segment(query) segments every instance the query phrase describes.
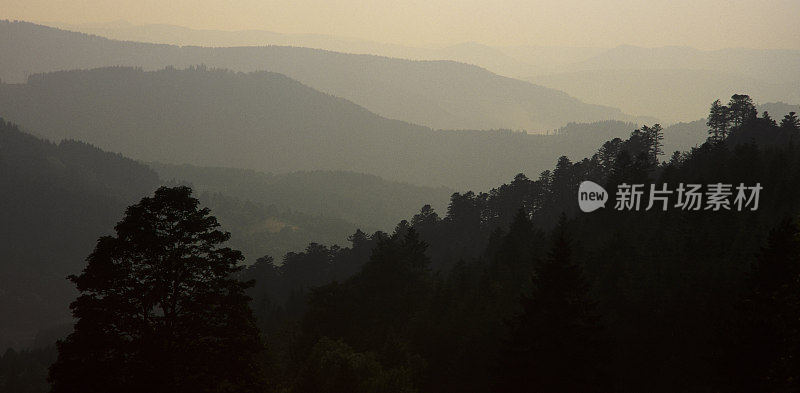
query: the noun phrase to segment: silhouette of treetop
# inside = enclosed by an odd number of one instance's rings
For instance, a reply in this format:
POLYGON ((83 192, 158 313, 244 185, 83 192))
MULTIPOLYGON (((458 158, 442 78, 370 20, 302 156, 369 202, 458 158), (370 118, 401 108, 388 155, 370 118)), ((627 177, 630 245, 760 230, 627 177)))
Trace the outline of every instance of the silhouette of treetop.
POLYGON ((262 346, 245 290, 253 283, 240 281, 233 275, 241 269, 239 262, 244 258, 240 252, 220 245, 230 238, 229 233, 218 230, 219 224, 207 208, 201 208, 188 187, 162 188, 126 210, 126 216, 115 226, 116 236, 101 236, 81 275, 68 277, 82 294, 70 305, 77 322, 73 333, 58 344, 60 356, 49 372, 54 392, 91 391, 114 391, 118 392, 151 391, 190 392, 218 391, 223 385, 232 391, 252 391, 260 384, 255 359, 262 346))

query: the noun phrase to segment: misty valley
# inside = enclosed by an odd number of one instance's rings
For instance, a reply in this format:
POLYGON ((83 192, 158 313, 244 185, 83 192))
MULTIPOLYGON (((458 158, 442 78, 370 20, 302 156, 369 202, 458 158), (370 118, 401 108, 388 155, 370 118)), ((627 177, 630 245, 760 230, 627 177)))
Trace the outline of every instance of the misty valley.
POLYGON ((78 24, 0 20, 0 393, 273 392, 277 393, 570 392, 798 392, 800 383, 800 49, 697 49, 682 46, 548 47, 466 44, 426 48, 325 35, 191 29, 172 25, 78 24))

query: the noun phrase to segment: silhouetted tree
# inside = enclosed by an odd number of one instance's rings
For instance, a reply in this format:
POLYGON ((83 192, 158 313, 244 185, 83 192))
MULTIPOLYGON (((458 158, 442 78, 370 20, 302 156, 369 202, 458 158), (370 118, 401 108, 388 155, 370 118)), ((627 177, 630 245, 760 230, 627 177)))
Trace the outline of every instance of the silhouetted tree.
POLYGON ((115 227, 116 235, 101 237, 82 274, 70 277, 81 294, 71 306, 76 322, 74 330, 65 340, 58 343, 58 359, 49 372, 53 393, 82 392, 249 392, 259 390, 261 381, 257 360, 262 346, 245 290, 253 283, 239 281, 233 276, 242 267, 237 265, 243 258, 239 251, 221 246, 231 235, 216 228, 220 226, 207 208, 200 209, 189 187, 162 188, 126 210, 125 216, 115 227))
POLYGON ((642 126, 642 130, 647 137, 650 144, 649 149, 650 158, 653 162, 658 163, 658 157, 663 154, 663 141, 664 137, 663 130, 662 126, 656 122, 652 127, 642 126))
POLYGON ((757 117, 757 110, 753 101, 748 95, 738 94, 734 94, 731 98, 728 105, 730 112, 730 116, 731 126, 734 128, 738 128, 757 117))
POLYGON ((430 233, 435 227, 440 220, 438 215, 430 205, 426 204, 421 208, 420 212, 414 215, 411 221, 411 226, 420 233, 424 235, 430 233))
POLYGON ((553 245, 546 262, 537 268, 533 277, 533 291, 521 299, 522 313, 510 321, 511 334, 501 358, 502 374, 498 392, 575 392, 608 391, 608 386, 603 383, 601 368, 603 362, 600 335, 601 330, 595 311, 595 305, 590 299, 581 267, 572 261, 571 242, 566 232, 564 217, 554 233, 553 245))
POLYGON ((357 229, 353 234, 348 237, 348 239, 352 244, 354 248, 358 248, 365 244, 369 241, 368 237, 361 229, 357 229))
POLYGON ((728 135, 730 126, 730 108, 724 105, 722 105, 720 100, 716 100, 712 104, 706 125, 709 127, 709 134, 708 141, 717 142, 724 140, 728 135))
POLYGON ((800 130, 800 121, 797 116, 795 112, 791 111, 781 120, 780 127, 783 129, 789 130, 796 131, 800 130))
POLYGON ((762 115, 761 120, 766 124, 772 127, 777 127, 777 122, 769 115, 768 111, 764 111, 762 115))
POLYGON ((615 163, 623 142, 620 138, 615 138, 604 143, 597 153, 598 161, 603 171, 604 175, 610 174, 614 167, 615 163))

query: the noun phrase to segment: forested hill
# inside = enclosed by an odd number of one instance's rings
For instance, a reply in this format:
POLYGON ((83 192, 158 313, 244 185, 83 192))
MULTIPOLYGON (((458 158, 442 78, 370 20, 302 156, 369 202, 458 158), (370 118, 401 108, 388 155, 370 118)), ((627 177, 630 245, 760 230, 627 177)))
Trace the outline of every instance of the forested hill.
MULTIPOLYGON (((68 302, 76 295, 66 276, 80 271, 87 256, 100 236, 110 233, 128 205, 150 193, 161 184, 185 181, 183 176, 163 177, 145 165, 116 153, 106 152, 84 142, 65 140, 57 144, 45 141, 19 130, 17 126, 0 119, 0 223, 0 313, 14 318, 0 318, 0 347, 31 345, 37 333, 69 322, 68 302)), ((368 223, 356 224, 322 211, 304 213, 302 200, 293 201, 285 194, 265 192, 255 177, 243 176, 256 192, 227 194, 212 188, 198 190, 203 205, 212 209, 226 230, 233 232, 232 246, 244 252, 248 263, 265 254, 280 256, 288 252, 301 250, 311 241, 342 244, 357 227, 372 228, 368 223)), ((359 216, 384 223, 394 210, 413 204, 417 197, 399 195, 395 200, 371 201, 372 213, 359 216)), ((294 184, 290 191, 309 196, 327 185, 331 198, 342 198, 336 191, 348 186, 343 183, 338 187, 322 180, 316 186, 305 189, 295 181, 276 177, 276 182, 294 184)), ((361 185, 368 189, 353 187, 353 191, 371 195, 371 186, 377 195, 386 195, 381 186, 393 184, 374 177, 361 185)), ((193 173, 195 177, 216 179, 213 169, 205 176, 197 168, 193 173)), ((429 198, 437 193, 422 193, 429 198)), ((446 200, 447 195, 438 195, 439 199, 446 200)), ((248 188, 244 183, 239 190, 248 188)))
MULTIPOLYGON (((778 120, 757 112, 749 96, 735 95, 728 106, 715 102, 709 115, 709 141, 661 162, 660 127, 639 127, 625 139, 615 138, 602 143, 593 155, 576 161, 561 156, 550 169, 534 179, 519 174, 509 183, 485 192, 455 192, 442 214, 427 206, 389 232, 352 231, 349 248, 312 242, 301 252, 265 256, 242 272, 243 279, 256 279, 251 305, 267 342, 267 354, 254 366, 266 371, 269 391, 320 392, 368 391, 385 385, 406 392, 528 391, 532 382, 548 391, 797 391, 800 289, 800 150, 800 121, 793 112, 778 120), (664 185, 676 192, 682 183, 710 187, 716 183, 762 187, 757 208, 751 199, 739 210, 729 194, 729 209, 712 210, 707 192, 698 210, 683 208, 673 193, 667 210, 645 208, 649 198, 645 192, 640 208, 627 210, 615 207, 616 190, 626 184, 664 185), (604 209, 581 214, 575 200, 582 180, 593 180, 612 194, 604 209)), ((52 199, 70 201, 71 194, 54 189, 68 173, 77 173, 79 178, 107 179, 103 171, 124 168, 137 176, 116 184, 149 186, 155 178, 151 171, 137 163, 83 144, 66 142, 59 146, 38 140, 3 122, 0 135, 0 172, 13 191, 3 198, 11 241, 36 232, 26 208, 27 203, 65 221, 96 217, 86 212, 61 209, 52 199)), ((41 262, 18 274, 17 258, 11 252, 11 277, 4 274, 14 296, 4 297, 3 312, 33 318, 17 309, 19 299, 31 299, 51 324, 65 315, 64 302, 50 294, 63 289, 41 262)), ((1 383, 26 379, 40 383, 51 351, 4 354, 1 383)), ((45 252, 62 239, 53 236, 12 245, 45 252)), ((91 204, 92 213, 111 205, 105 197, 84 198, 72 203, 79 210, 91 204)), ((73 190, 69 187, 95 184, 90 180, 72 180, 64 189, 96 195, 93 187, 73 190)), ((200 199, 214 204, 215 194, 204 194, 200 199)), ((213 214, 229 215, 223 204, 213 214)), ((233 210, 245 218, 253 218, 246 210, 233 210)), ((17 318, 6 326, 22 326, 17 318)))
MULTIPOLYGON (((245 168, 275 173, 303 170, 342 170, 373 174, 390 180, 437 187, 442 185, 457 189, 494 187, 499 180, 520 172, 537 173, 547 168, 561 154, 579 157, 590 153, 602 139, 592 136, 573 138, 533 135, 509 131, 440 131, 380 117, 348 101, 319 92, 282 75, 268 72, 245 73, 199 68, 146 71, 130 68, 111 67, 84 71, 72 71, 33 75, 25 84, 0 84, 0 106, 6 118, 28 127, 48 139, 76 138, 136 159, 174 164, 245 168)), ((614 128, 624 127, 622 136, 632 128, 616 121, 614 128)))
POLYGON ((322 170, 276 174, 233 168, 198 167, 187 165, 172 165, 157 163, 148 163, 164 180, 177 179, 187 182, 197 192, 207 191, 221 193, 243 200, 268 201, 273 205, 312 215, 338 218, 360 225, 363 230, 391 229, 398 221, 415 213, 422 205, 429 204, 440 211, 445 207, 448 199, 454 191, 443 187, 438 188, 417 186, 411 184, 388 181, 377 176, 352 172, 322 170))
POLYGON ((109 233, 129 203, 153 191, 159 182, 157 174, 145 166, 116 154, 107 153, 81 142, 67 141, 57 144, 46 142, 21 132, 13 125, 0 120, 0 223, 0 287, 2 291, 0 304, 0 345, 17 344, 24 340, 29 340, 38 329, 70 321, 66 305, 76 294, 65 278, 81 269, 85 258, 91 250, 99 236, 109 233))
POLYGON ((486 193, 456 193, 442 216, 426 207, 408 221, 400 222, 393 233, 354 234, 352 247, 342 249, 311 245, 305 252, 288 255, 280 267, 266 257, 247 270, 246 277, 257 280, 253 304, 269 343, 271 361, 266 362, 273 391, 316 392, 322 385, 330 391, 357 391, 364 386, 391 386, 405 392, 528 392, 533 385, 552 392, 797 391, 800 290, 800 158, 796 141, 800 135, 800 121, 792 114, 779 121, 755 116, 755 107, 735 101, 744 122, 722 125, 731 134, 712 134, 710 141, 658 164, 658 139, 651 129, 636 130, 627 138, 607 141, 590 157, 573 162, 563 157, 552 170, 533 180, 519 174, 513 181, 486 193), (637 211, 615 208, 616 186, 626 184, 667 185, 673 192, 681 184, 710 184, 717 183, 762 187, 758 203, 737 208, 731 195, 729 209, 682 209, 673 193, 669 209, 647 209, 647 193, 637 211), (581 214, 576 205, 579 183, 591 179, 612 193, 605 209, 581 214))
POLYGON ((443 129, 485 129, 502 128, 536 130, 552 129, 571 121, 634 120, 615 108, 586 104, 562 92, 514 79, 499 76, 479 67, 450 61, 414 61, 367 55, 346 54, 313 49, 280 46, 218 48, 185 47, 117 41, 23 22, 0 21, 0 78, 5 81, 22 82, 28 75, 44 72, 123 65, 157 69, 169 66, 183 67, 200 64, 239 71, 271 71, 284 74, 318 90, 348 99, 382 116, 443 129))

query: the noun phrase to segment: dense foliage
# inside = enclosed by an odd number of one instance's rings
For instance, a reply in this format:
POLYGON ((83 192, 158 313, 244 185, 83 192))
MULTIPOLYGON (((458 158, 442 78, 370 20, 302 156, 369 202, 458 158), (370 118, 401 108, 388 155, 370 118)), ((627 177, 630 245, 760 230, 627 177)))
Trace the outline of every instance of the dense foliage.
MULTIPOLYGON (((279 262, 267 255, 237 274, 244 280, 257 280, 248 293, 268 350, 259 367, 266 373, 267 392, 492 392, 537 391, 555 392, 798 391, 800 378, 800 297, 800 147, 794 143, 800 132, 795 113, 775 121, 768 113, 756 114, 750 97, 737 95, 726 106, 716 102, 712 108, 725 116, 709 119, 709 141, 662 162, 662 128, 657 125, 635 129, 628 138, 607 140, 592 156, 576 162, 564 157, 534 180, 520 174, 509 183, 485 193, 454 193, 443 216, 427 205, 409 220, 399 222, 392 232, 353 233, 348 248, 310 243, 303 252, 288 252, 279 262), (673 190, 681 183, 719 183, 762 185, 758 210, 663 210, 619 211, 613 208, 614 191, 620 183, 666 184, 673 190), (590 179, 612 192, 605 209, 581 214, 576 203, 578 184, 590 179)), ((37 356, 18 357, 9 352, 8 359, 23 359, 15 364, 38 364, 37 356)), ((1 375, 33 375, 13 366, 1 375)))
POLYGON ((201 208, 188 187, 161 187, 154 194, 127 208, 125 216, 115 227, 116 235, 101 237, 83 272, 69 277, 81 294, 70 306, 76 320, 74 331, 64 340, 58 342, 58 359, 50 369, 49 379, 54 393, 83 392, 255 392, 260 390, 260 371, 256 361, 263 348, 245 291, 253 282, 241 282, 234 277, 243 259, 241 252, 223 246, 231 234, 218 230, 219 225, 207 208, 201 208))
POLYGON ((574 163, 562 157, 554 170, 533 181, 519 174, 511 183, 487 193, 454 194, 443 219, 426 207, 410 222, 400 222, 393 234, 353 235, 357 239, 376 243, 368 259, 357 245, 342 249, 317 246, 290 256, 279 267, 266 257, 245 273, 262 283, 255 288, 255 304, 272 304, 258 310, 271 350, 272 384, 290 391, 309 391, 307 380, 323 386, 359 386, 360 391, 386 391, 384 387, 366 382, 396 377, 397 386, 415 391, 642 391, 792 391, 797 389, 798 329, 798 214, 800 210, 800 159, 793 141, 799 131, 788 114, 782 127, 765 115, 731 125, 728 139, 711 141, 659 164, 657 126, 635 130, 627 140, 609 140, 594 156, 574 163), (667 183, 674 189, 678 183, 760 183, 763 187, 758 211, 685 211, 680 209, 624 212, 608 208, 589 214, 578 213, 575 201, 578 183, 590 179, 614 191, 620 183, 667 183), (276 281, 293 282, 280 296, 274 292, 276 281), (352 270, 355 265, 361 268, 349 278, 329 272, 352 270), (323 367, 320 359, 336 360, 337 368, 323 367), (370 371, 356 372, 359 363, 370 361, 370 371), (307 302, 298 300, 300 290, 307 292, 307 302), (365 379, 350 380, 354 373, 365 379))

